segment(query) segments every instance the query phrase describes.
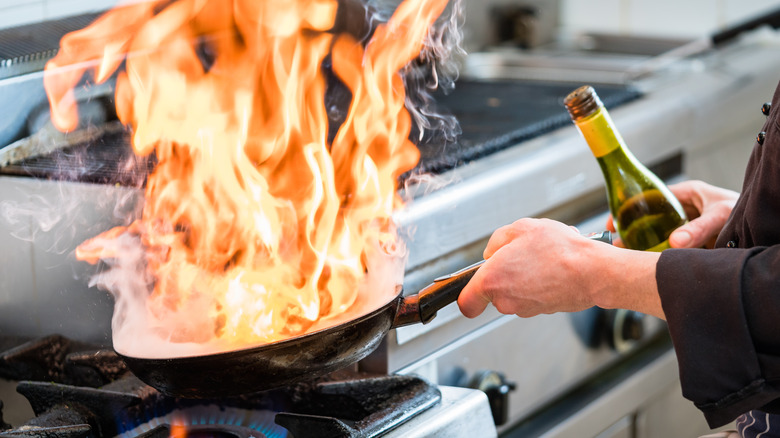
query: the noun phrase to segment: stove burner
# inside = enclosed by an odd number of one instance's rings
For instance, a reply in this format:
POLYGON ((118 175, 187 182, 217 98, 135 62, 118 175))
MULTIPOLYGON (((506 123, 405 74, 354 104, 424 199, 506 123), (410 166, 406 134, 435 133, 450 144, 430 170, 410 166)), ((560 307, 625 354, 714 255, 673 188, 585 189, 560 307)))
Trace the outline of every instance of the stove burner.
MULTIPOLYGON (((16 390, 30 401, 35 417, 15 429, 3 422, 0 408, 0 438, 16 437, 69 438, 116 436, 172 437, 179 436, 196 437, 205 436, 283 438, 291 434, 297 438, 352 437, 368 438, 381 436, 418 414, 440 402, 441 394, 437 388, 416 377, 395 375, 367 376, 344 370, 320 379, 281 389, 216 400, 194 400, 166 397, 142 382, 130 373, 116 354, 107 350, 96 350, 58 335, 27 342, 0 353, 0 378, 19 381, 16 390)), ((0 338, 0 346, 9 345, 0 338)))
POLYGON ((276 412, 269 410, 251 410, 236 408, 227 408, 216 405, 201 406, 179 409, 162 416, 154 418, 127 431, 120 432, 118 436, 123 438, 140 437, 183 437, 195 438, 199 437, 262 438, 284 438, 288 435, 288 431, 273 422, 276 412))
POLYGON ((140 438, 230 438, 273 438, 262 433, 259 435, 255 432, 232 426, 222 426, 218 429, 208 426, 197 426, 190 428, 180 430, 174 427, 165 425, 155 428, 155 429, 137 436, 140 438))

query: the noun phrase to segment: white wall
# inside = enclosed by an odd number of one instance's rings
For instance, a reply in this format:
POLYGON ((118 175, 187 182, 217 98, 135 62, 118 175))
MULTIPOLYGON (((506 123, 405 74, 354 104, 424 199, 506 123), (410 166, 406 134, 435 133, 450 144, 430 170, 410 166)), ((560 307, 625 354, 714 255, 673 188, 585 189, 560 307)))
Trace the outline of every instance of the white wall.
MULTIPOLYGON (((511 4, 529 4, 538 6, 544 10, 547 5, 552 13, 558 13, 558 3, 560 3, 560 23, 567 31, 580 32, 600 32, 642 35, 659 35, 675 37, 691 37, 700 36, 773 8, 780 7, 780 0, 466 0, 467 28, 470 21, 475 25, 473 31, 483 33, 488 30, 484 26, 487 12, 491 6, 511 4)), ((107 9, 116 4, 118 0, 0 0, 0 28, 59 18, 76 14, 107 9)), ((553 25, 555 20, 549 20, 544 13, 542 20, 546 26, 553 25)), ((483 40, 479 35, 470 35, 475 40, 483 40)))
POLYGON ((780 7, 780 0, 560 0, 562 3, 560 21, 563 28, 572 32, 587 32, 610 33, 649 36, 659 36, 693 38, 710 34, 729 25, 741 22, 758 14, 780 7))
MULTIPOLYGON (((487 46, 495 44, 495 35, 493 31, 493 23, 491 19, 491 11, 495 8, 499 8, 514 5, 530 6, 538 10, 537 27, 534 40, 538 43, 544 43, 554 38, 557 31, 560 13, 559 4, 563 0, 461 0, 464 5, 465 22, 464 31, 464 44, 469 52, 478 51, 487 46)), ((577 0, 585 2, 590 0, 577 0)))
POLYGON ((461 0, 465 2, 466 20, 466 44, 469 51, 478 51, 494 43, 489 15, 491 8, 513 4, 533 6, 539 8, 539 42, 543 43, 552 39, 559 33, 565 36, 586 33, 605 33, 641 36, 657 36, 686 39, 708 35, 727 26, 743 21, 761 13, 780 7, 780 0, 461 0))
POLYGON ((0 28, 4 28, 59 18, 83 13, 99 11, 108 9, 116 4, 118 0, 0 0, 0 28))

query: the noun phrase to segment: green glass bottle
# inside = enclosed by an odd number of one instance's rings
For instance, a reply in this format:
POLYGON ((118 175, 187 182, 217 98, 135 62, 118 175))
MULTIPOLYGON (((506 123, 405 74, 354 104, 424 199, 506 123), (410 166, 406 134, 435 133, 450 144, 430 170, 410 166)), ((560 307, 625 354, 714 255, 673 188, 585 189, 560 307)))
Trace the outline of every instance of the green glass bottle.
POLYGON ((564 103, 573 121, 586 141, 597 160, 604 175, 609 206, 615 226, 626 248, 639 250, 660 251, 669 248, 668 238, 672 231, 687 222, 684 210, 679 202, 660 179, 637 160, 625 144, 603 104, 592 87, 586 85, 573 91, 565 98, 564 103))

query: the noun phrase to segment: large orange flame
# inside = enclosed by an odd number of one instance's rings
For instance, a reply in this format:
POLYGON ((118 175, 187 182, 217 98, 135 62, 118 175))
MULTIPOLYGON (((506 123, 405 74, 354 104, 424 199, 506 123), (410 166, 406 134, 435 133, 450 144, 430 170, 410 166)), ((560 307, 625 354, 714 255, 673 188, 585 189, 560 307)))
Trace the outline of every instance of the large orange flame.
POLYGON ((207 302, 207 314, 189 315, 194 322, 169 336, 180 342, 206 342, 216 337, 230 347, 268 342, 305 332, 317 319, 349 310, 368 267, 366 260, 376 249, 391 251, 398 245, 390 214, 402 204, 397 194, 397 177, 415 166, 420 153, 408 139, 412 120, 404 106, 405 90, 399 71, 420 53, 427 31, 444 9, 448 0, 406 0, 387 23, 377 27, 368 43, 332 31, 339 5, 335 0, 170 0, 132 4, 109 11, 89 27, 63 37, 59 54, 47 66, 46 84, 55 125, 64 131, 76 128, 77 118, 73 89, 86 71, 99 83, 117 73, 116 100, 118 118, 133 129, 132 144, 137 155, 156 154, 158 165, 148 178, 142 218, 129 226, 112 230, 79 246, 76 257, 92 262, 124 256, 105 243, 128 234, 139 237, 146 251, 145 262, 153 280, 146 307, 151 320, 163 320, 198 307, 192 304, 207 302), (331 56, 333 71, 353 95, 349 111, 332 142, 328 142, 328 116, 324 102, 327 84, 322 63, 331 56), (203 48, 208 49, 208 62, 204 62, 203 48))

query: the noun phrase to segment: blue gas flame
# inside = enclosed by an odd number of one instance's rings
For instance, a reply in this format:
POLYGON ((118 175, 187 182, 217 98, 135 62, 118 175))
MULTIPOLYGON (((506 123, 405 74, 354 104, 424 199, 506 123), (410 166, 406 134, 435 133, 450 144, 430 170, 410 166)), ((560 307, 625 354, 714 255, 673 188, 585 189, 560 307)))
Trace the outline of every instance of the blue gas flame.
POLYGON ((255 438, 284 438, 288 437, 288 431, 274 422, 276 412, 269 410, 253 410, 212 405, 201 405, 176 409, 163 415, 154 416, 144 423, 127 425, 125 430, 120 432, 118 436, 122 438, 132 438, 164 425, 189 427, 204 426, 216 426, 225 425, 245 428, 259 432, 261 435, 255 438))

